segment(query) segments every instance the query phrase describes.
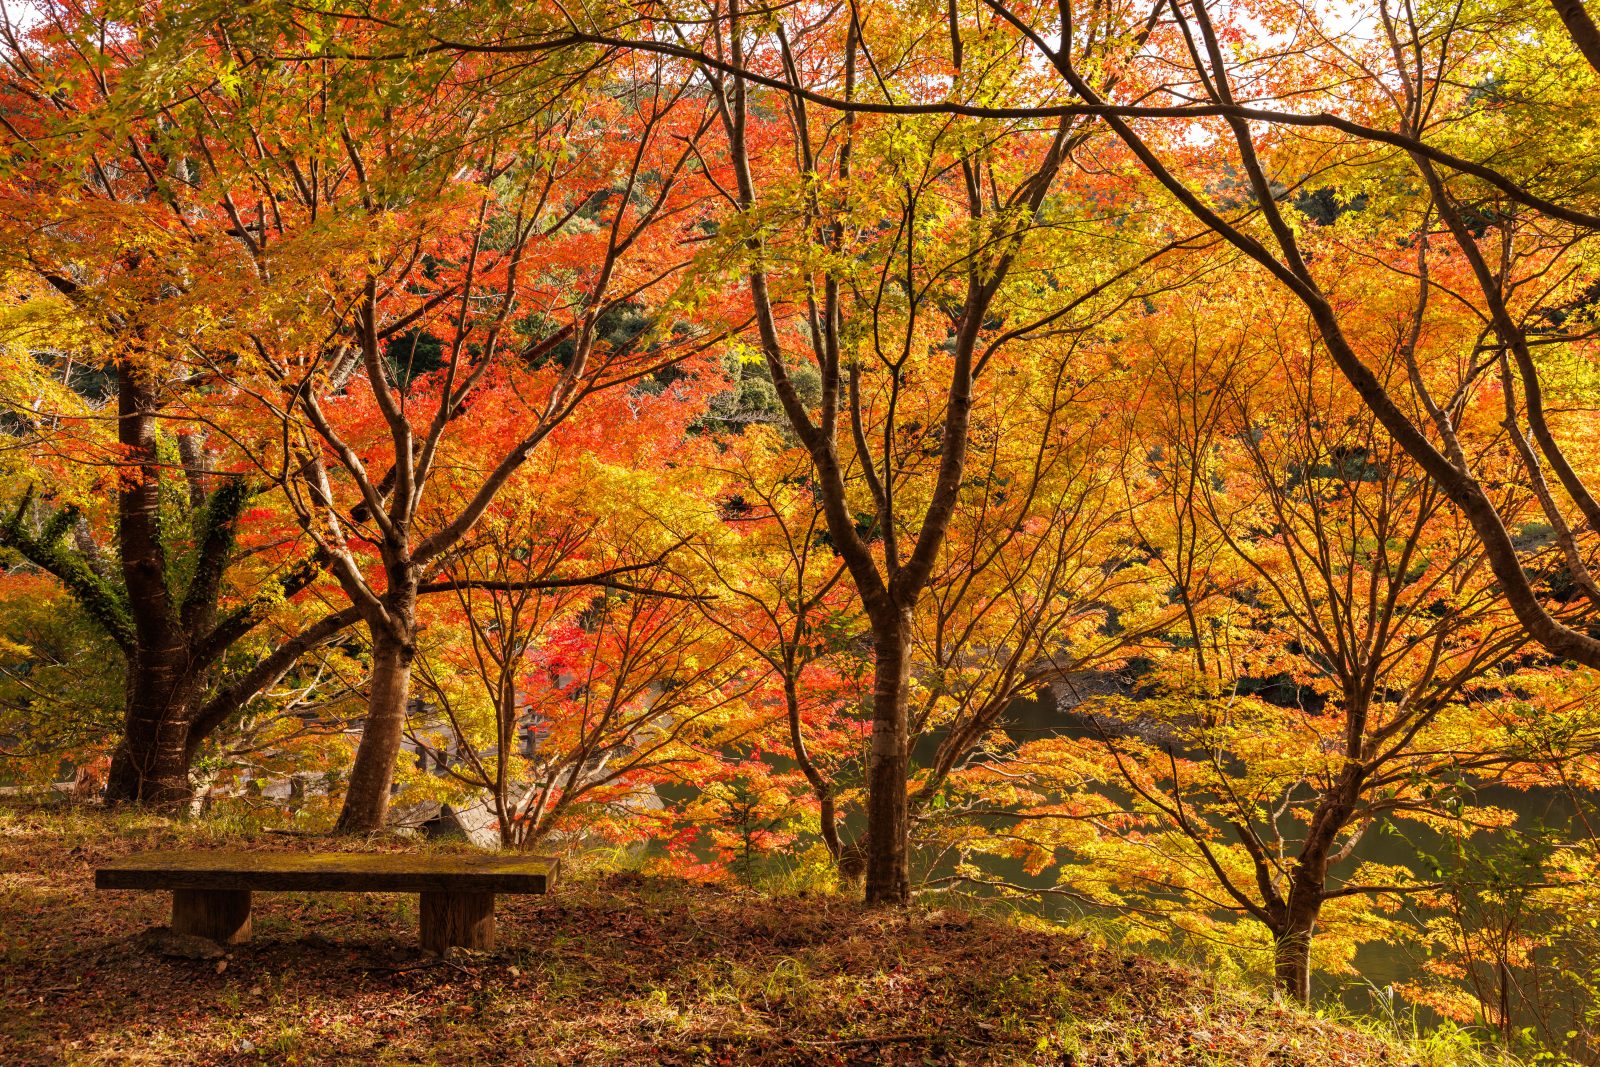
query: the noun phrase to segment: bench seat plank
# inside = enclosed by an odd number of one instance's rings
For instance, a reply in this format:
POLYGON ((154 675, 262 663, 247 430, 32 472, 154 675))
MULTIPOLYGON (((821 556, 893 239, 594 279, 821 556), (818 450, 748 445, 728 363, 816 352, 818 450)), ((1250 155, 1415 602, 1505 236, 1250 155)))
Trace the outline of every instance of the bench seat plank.
POLYGON ((544 893, 550 890, 558 864, 553 858, 517 856, 431 855, 380 853, 167 852, 144 852, 108 862, 96 869, 95 882, 97 889, 178 890, 330 891, 428 893, 544 893))

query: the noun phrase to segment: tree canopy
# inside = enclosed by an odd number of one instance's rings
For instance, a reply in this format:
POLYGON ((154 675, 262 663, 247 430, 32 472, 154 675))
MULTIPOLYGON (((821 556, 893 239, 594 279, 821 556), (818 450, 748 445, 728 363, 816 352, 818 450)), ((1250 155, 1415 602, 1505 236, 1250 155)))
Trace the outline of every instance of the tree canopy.
POLYGON ((1417 1003, 1594 1061, 1594 1004, 1555 1011, 1522 990, 1553 975, 1592 991, 1593 834, 1600 656, 1600 256, 1600 35, 1582 4, 1473 0, 862 3, 361 3, 346 8, 272 2, 42 0, 0 24, 0 751, 10 777, 103 776, 108 803, 258 806, 337 832, 364 834, 439 804, 482 811, 502 847, 637 846, 676 871, 737 880, 784 861, 890 905, 961 888, 1080 909, 1271 979, 1305 1001, 1317 974, 1360 974, 1363 947, 1403 936, 1432 954, 1407 987, 1417 1003), (1486 938, 1483 917, 1518 893, 1544 932, 1486 938), (1530 826, 1511 797, 1559 798, 1565 817, 1530 826), (1511 840, 1532 869, 1483 859, 1511 840))

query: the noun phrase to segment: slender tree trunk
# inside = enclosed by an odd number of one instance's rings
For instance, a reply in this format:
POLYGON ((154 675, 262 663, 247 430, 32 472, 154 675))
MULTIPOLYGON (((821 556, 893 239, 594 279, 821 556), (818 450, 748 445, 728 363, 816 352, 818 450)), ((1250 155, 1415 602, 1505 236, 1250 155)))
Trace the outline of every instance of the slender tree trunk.
POLYGON ((835 866, 839 865, 844 855, 844 846, 838 832, 836 801, 831 792, 825 792, 818 797, 819 805, 819 827, 821 836, 835 866))
POLYGON ((182 805, 191 797, 189 729, 198 695, 197 689, 187 672, 186 656, 180 648, 155 654, 137 654, 129 661, 124 733, 113 754, 105 795, 108 804, 182 805))
MULTIPOLYGON (((1280 924, 1274 931, 1274 966, 1276 983, 1281 992, 1302 1004, 1310 1004, 1310 949, 1324 896, 1330 862, 1329 857, 1339 833, 1349 821, 1355 797, 1359 795, 1363 774, 1358 763, 1351 762, 1340 782, 1324 799, 1313 814, 1302 850, 1295 862, 1280 924)), ((1352 714, 1356 737, 1361 735, 1367 705, 1355 698, 1347 700, 1347 714, 1352 714)))
POLYGON ((367 714, 336 832, 361 833, 379 829, 384 825, 405 724, 414 649, 408 630, 403 639, 384 627, 372 626, 372 671, 367 714))
MULTIPOLYGON (((509 785, 509 767, 516 742, 516 693, 514 687, 503 687, 500 704, 497 710, 497 750, 493 796, 501 847, 507 849, 515 848, 517 836, 508 801, 509 785)), ((515 653, 507 655, 505 670, 509 670, 511 663, 517 662, 515 653)))
POLYGON ((909 754, 907 711, 910 654, 910 613, 896 610, 890 618, 874 621, 874 715, 867 775, 867 857, 865 895, 869 904, 906 904, 910 895, 909 860, 909 811, 906 780, 909 754))
POLYGON ((785 672, 783 681, 787 715, 793 756, 807 779, 819 803, 819 831, 832 860, 837 867, 844 856, 844 848, 838 832, 836 803, 832 784, 825 779, 811 758, 804 737, 801 718, 798 685, 795 673, 791 670, 785 672))

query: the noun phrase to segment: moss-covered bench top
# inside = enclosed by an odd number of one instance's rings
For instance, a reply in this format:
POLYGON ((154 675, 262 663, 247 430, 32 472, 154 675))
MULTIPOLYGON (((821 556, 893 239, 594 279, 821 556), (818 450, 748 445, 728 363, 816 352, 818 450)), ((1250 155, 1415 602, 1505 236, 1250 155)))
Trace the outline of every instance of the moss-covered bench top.
POLYGON ((103 864, 95 871, 97 889, 160 890, 209 890, 498 893, 547 893, 559 863, 547 857, 424 853, 285 853, 245 851, 142 852, 103 864))

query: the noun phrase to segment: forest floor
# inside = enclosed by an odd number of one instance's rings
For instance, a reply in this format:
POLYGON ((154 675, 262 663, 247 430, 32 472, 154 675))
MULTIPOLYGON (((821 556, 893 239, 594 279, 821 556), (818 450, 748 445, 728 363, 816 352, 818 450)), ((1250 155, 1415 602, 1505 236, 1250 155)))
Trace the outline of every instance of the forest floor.
MULTIPOLYGON (((0 805, 0 1064, 927 1064, 1204 1065, 1433 1067, 1454 1061, 1272 1003, 1255 993, 1218 987, 1193 971, 1097 945, 1084 937, 947 906, 874 911, 838 896, 780 896, 633 874, 576 876, 545 897, 501 896, 498 903, 499 951, 445 960, 425 958, 416 947, 415 898, 389 894, 258 894, 253 939, 217 959, 168 958, 139 935, 167 921, 167 893, 94 891, 92 871, 101 860, 155 847, 306 849, 303 838, 231 834, 210 823, 0 805)), ((416 846, 390 840, 362 846, 377 851, 416 846)))

